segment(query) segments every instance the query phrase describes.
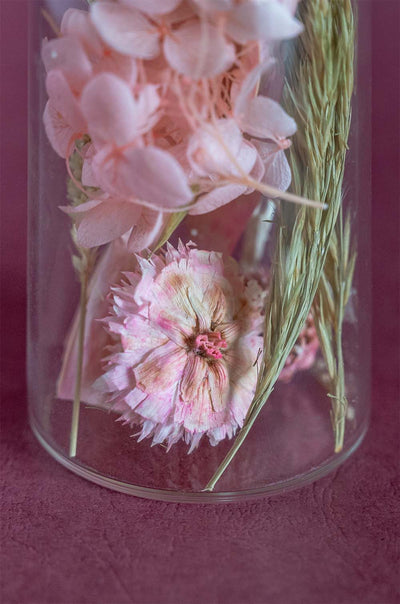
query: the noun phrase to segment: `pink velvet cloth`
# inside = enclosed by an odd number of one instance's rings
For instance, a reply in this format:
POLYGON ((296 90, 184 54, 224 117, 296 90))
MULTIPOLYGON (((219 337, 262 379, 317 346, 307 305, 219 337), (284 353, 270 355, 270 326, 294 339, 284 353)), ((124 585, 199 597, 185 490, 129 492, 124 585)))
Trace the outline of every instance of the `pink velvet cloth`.
POLYGON ((2 439, 1 450, 3 489, 2 505, 2 604, 306 604, 394 604, 400 602, 397 589, 396 544, 398 512, 398 380, 398 225, 400 192, 398 187, 399 75, 399 0, 373 1, 373 233, 373 316, 372 413, 371 426, 365 441, 352 458, 328 478, 289 494, 231 505, 197 506, 151 502, 112 492, 78 478, 53 461, 37 443, 27 424, 25 377, 26 132, 26 62, 27 6, 31 0, 1 0, 2 24, 1 87, 2 117, 2 274, 2 439))

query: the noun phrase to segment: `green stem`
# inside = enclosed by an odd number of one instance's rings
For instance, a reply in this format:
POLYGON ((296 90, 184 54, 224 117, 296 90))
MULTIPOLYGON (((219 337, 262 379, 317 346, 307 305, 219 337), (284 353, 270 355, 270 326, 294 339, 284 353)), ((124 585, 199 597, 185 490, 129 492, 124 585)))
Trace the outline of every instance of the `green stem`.
MULTIPOLYGON (((345 418, 347 406, 347 400, 345 394, 345 381, 342 336, 343 314, 345 304, 344 299, 344 282, 343 257, 340 261, 339 279, 340 283, 339 304, 336 332, 337 375, 336 386, 336 413, 334 429, 335 433, 335 453, 340 452, 343 447, 345 428, 345 418)), ((341 250, 343 251, 342 241, 343 239, 341 232, 341 250)), ((341 225, 342 230, 342 216, 340 216, 341 225)))
MULTIPOLYGON (((263 407, 263 405, 259 405, 254 408, 253 414, 244 424, 240 430, 235 440, 233 445, 227 454, 206 486, 202 491, 212 491, 219 480, 236 455, 246 438, 249 432, 263 407)), ((272 387, 266 395, 267 399, 272 391, 272 387)))
POLYGON ((81 397, 82 370, 83 366, 84 342, 86 317, 87 295, 88 272, 85 267, 81 275, 80 309, 78 344, 78 349, 77 372, 75 386, 70 436, 69 456, 74 457, 76 456, 79 421, 79 417, 81 397))

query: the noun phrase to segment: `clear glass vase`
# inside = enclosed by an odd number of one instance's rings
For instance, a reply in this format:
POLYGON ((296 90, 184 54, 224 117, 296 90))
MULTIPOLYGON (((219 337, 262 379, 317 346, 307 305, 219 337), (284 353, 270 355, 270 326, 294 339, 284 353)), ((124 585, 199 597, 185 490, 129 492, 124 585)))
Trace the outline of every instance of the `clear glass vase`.
POLYGON ((28 370, 30 420, 33 431, 46 450, 65 467, 93 482, 133 495, 169 501, 196 502, 230 501, 285 491, 320 478, 339 466, 359 445, 368 427, 370 342, 369 223, 370 174, 369 159, 369 3, 315 0, 254 2, 154 2, 154 7, 138 1, 32 0, 31 9, 28 370))

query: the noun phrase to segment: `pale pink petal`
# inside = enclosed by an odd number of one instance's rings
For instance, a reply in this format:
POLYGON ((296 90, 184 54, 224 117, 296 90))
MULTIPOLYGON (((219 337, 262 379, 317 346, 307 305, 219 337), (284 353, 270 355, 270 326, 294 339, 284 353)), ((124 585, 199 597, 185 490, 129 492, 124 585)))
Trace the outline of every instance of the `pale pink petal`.
POLYGON ((155 28, 145 16, 139 11, 111 2, 95 2, 91 7, 90 13, 92 21, 103 40, 112 48, 123 54, 138 58, 150 59, 158 55, 159 51, 159 36, 155 28))
POLYGON ((196 359, 190 359, 185 374, 187 371, 188 377, 184 384, 189 386, 189 379, 192 378, 193 387, 182 391, 191 398, 184 398, 177 407, 175 419, 182 418, 184 426, 189 432, 203 432, 212 427, 220 424, 223 419, 219 411, 223 410, 226 404, 227 388, 229 381, 225 366, 222 362, 218 362, 211 366, 206 363, 199 357, 196 359), (191 372, 191 363, 195 363, 191 372))
POLYGON ((106 201, 89 212, 85 214, 84 218, 79 222, 77 233, 78 243, 83 247, 93 247, 105 244, 117 238, 129 230, 138 221, 141 210, 140 206, 127 201, 106 201))
POLYGON ((280 0, 280 1, 289 11, 291 15, 294 15, 296 11, 299 0, 280 0))
POLYGON ((113 199, 105 201, 91 201, 76 207, 69 210, 70 214, 76 216, 78 224, 77 234, 78 242, 81 246, 89 248, 105 244, 117 238, 130 229, 138 221, 142 208, 138 205, 128 201, 113 199), (91 204, 89 208, 87 204, 91 204))
POLYGON ((178 347, 172 342, 168 342, 152 351, 134 371, 138 388, 143 390, 150 394, 159 395, 165 391, 169 392, 180 381, 186 362, 186 351, 178 347))
POLYGON ((103 51, 103 43, 92 23, 88 12, 78 9, 70 8, 64 13, 61 24, 61 33, 65 36, 74 36, 78 38, 84 46, 87 51, 92 55, 100 56, 103 51))
POLYGON ((241 195, 248 189, 245 185, 228 184, 223 186, 217 187, 210 192, 203 195, 199 198, 189 212, 190 215, 195 216, 216 210, 218 208, 227 204, 241 195))
POLYGON ((297 36, 303 29, 301 23, 292 17, 288 9, 277 0, 260 0, 256 2, 247 2, 241 3, 228 13, 228 17, 226 25, 226 32, 236 41, 242 44, 254 40, 260 40, 271 41, 287 39, 297 36))
POLYGON ((167 152, 152 146, 144 148, 130 148, 119 154, 113 154, 106 149, 98 154, 93 164, 96 175, 105 190, 113 191, 123 196, 134 197, 140 200, 144 200, 160 208, 179 208, 192 200, 192 192, 187 183, 186 176, 179 163, 167 152))
POLYGON ((134 388, 129 393, 125 395, 124 400, 125 400, 127 405, 133 410, 148 396, 140 390, 136 388, 134 388))
POLYGON ((183 430, 182 426, 177 426, 173 421, 173 417, 168 417, 164 423, 160 423, 156 424, 154 431, 154 437, 152 442, 152 446, 159 444, 167 440, 170 447, 171 441, 176 442, 182 438, 183 430))
POLYGON ((108 72, 113 74, 125 80, 128 84, 132 86, 136 84, 138 71, 137 68, 136 59, 128 56, 122 55, 112 50, 109 51, 106 46, 100 56, 95 56, 91 57, 93 72, 97 74, 108 72))
POLYGON ((202 383, 207 377, 209 367, 207 361, 202 357, 196 354, 192 353, 188 357, 182 379, 180 383, 180 396, 184 404, 188 405, 198 401, 198 391, 202 383))
POLYGON ((231 9, 234 4, 234 0, 194 0, 195 4, 202 10, 213 13, 219 11, 227 11, 231 9))
POLYGON ((221 119, 214 125, 207 128, 200 128, 191 136, 187 148, 187 158, 192 169, 200 176, 210 176, 216 174, 225 175, 235 173, 237 174, 237 168, 234 163, 232 158, 236 159, 239 154, 242 143, 242 133, 234 120, 221 119))
POLYGON ((167 60, 173 69, 193 79, 199 79, 205 77, 212 77, 229 69, 235 60, 235 50, 233 44, 227 42, 221 31, 204 21, 200 23, 183 24, 180 28, 173 32, 173 36, 167 36, 164 41, 164 53, 167 60))
POLYGON ((128 247, 134 252, 139 252, 147 248, 149 248, 161 237, 164 224, 164 216, 161 212, 157 212, 153 210, 143 207, 140 217, 137 223, 133 228, 129 238, 128 247))
MULTIPOLYGON (((252 169, 250 173, 251 178, 256 181, 258 182, 262 180, 265 173, 265 168, 264 164, 261 159, 260 155, 257 151, 257 156, 254 164, 252 169)), ((248 195, 253 191, 249 190, 244 194, 248 195)), ((253 139, 251 144, 255 149, 254 145, 255 139, 253 139)))
POLYGON ((247 133, 255 137, 271 139, 277 142, 294 134, 297 128, 296 123, 283 109, 277 102, 269 98, 261 96, 257 96, 249 101, 244 112, 240 115, 237 115, 237 119, 240 126, 247 133))
POLYGON ((229 380, 226 367, 223 361, 217 361, 213 364, 208 364, 206 360, 195 354, 189 356, 180 385, 180 391, 181 397, 184 403, 191 407, 191 413, 185 414, 185 426, 189 428, 189 422, 200 422, 194 429, 205 429, 201 424, 205 421, 208 426, 210 422, 209 414, 223 410, 229 384, 229 380), (200 414, 196 413, 201 408, 200 414), (203 413, 206 417, 202 418, 203 413))
POLYGON ((241 170, 236 169, 236 176, 241 176, 243 172, 250 174, 252 174, 253 169, 255 166, 257 160, 258 154, 252 143, 248 142, 247 140, 243 140, 239 153, 237 157, 238 166, 240 166, 241 170))
MULTIPOLYGON (((134 296, 133 297, 136 304, 141 307, 146 308, 151 300, 148 295, 151 295, 151 286, 157 273, 157 268, 152 260, 148 260, 137 254, 136 258, 140 272, 140 277, 139 281, 135 286, 134 296)), ((146 316, 146 320, 150 317, 146 316)))
POLYGON ((64 120, 72 129, 76 133, 84 133, 86 130, 86 123, 82 114, 78 103, 63 73, 58 70, 53 70, 47 74, 46 81, 46 88, 51 104, 64 120))
POLYGON ((176 9, 165 15, 164 16, 165 23, 169 25, 170 27, 184 22, 196 16, 193 6, 186 1, 188 0, 183 0, 176 9))
POLYGON ((159 85, 148 84, 148 85, 143 86, 140 92, 135 99, 135 112, 137 116, 137 126, 141 133, 147 132, 152 128, 153 128, 159 119, 159 115, 157 111, 160 105, 160 98, 158 92, 159 85))
POLYGON ((105 44, 97 32, 91 20, 88 12, 75 9, 68 9, 64 15, 61 26, 61 32, 65 35, 73 36, 78 39, 83 46, 90 61, 93 73, 110 72, 119 76, 131 84, 135 84, 137 77, 136 61, 131 57, 120 54, 105 44))
POLYGON ((92 187, 99 187, 99 184, 93 172, 92 165, 93 160, 96 154, 96 150, 93 144, 89 144, 82 150, 83 160, 81 181, 83 186, 92 187))
POLYGON ((192 333, 193 329, 196 324, 196 317, 192 302, 188 296, 188 292, 194 289, 192 276, 186 271, 182 274, 178 267, 173 263, 166 274, 164 270, 154 284, 152 290, 152 296, 155 298, 149 310, 149 316, 153 323, 158 325, 161 330, 168 335, 175 343, 180 345, 182 341, 182 336, 188 336, 192 333), (177 331, 179 335, 175 335, 177 331))
POLYGON ((236 382, 231 393, 231 412, 238 426, 242 426, 248 410, 248 401, 252 399, 254 394, 254 383, 256 379, 256 371, 255 369, 249 374, 252 378, 247 385, 245 380, 236 382))
POLYGON ((82 110, 88 123, 89 133, 96 145, 101 145, 114 143, 120 146, 131 142, 137 134, 137 119, 135 102, 130 87, 121 79, 110 73, 105 73, 97 76, 88 83, 83 92, 81 102, 82 110))
POLYGON ((150 15, 155 15, 168 13, 176 9, 182 0, 120 0, 122 4, 132 8, 137 9, 150 15))
MULTIPOLYGON (((173 397, 169 393, 164 397, 150 395, 145 398, 135 407, 135 412, 139 414, 142 417, 157 423, 164 424, 167 420, 170 413, 173 408, 173 397)), ((162 433, 156 441, 163 442, 166 436, 162 433)), ((170 429, 168 426, 167 433, 170 429)))
POLYGON ((67 214, 73 216, 77 221, 81 218, 89 211, 103 203, 103 200, 99 199, 95 200, 90 200, 76 206, 69 205, 63 206, 59 206, 60 209, 67 214))
POLYGON ((133 389, 135 385, 135 380, 132 368, 121 364, 116 364, 102 377, 101 381, 98 380, 95 387, 104 392, 109 392, 114 386, 119 390, 123 390, 127 388, 133 389))
POLYGON ((62 115, 57 111, 50 101, 48 101, 44 111, 43 118, 46 134, 52 147, 61 158, 66 158, 70 151, 71 143, 75 137, 75 131, 66 121, 62 115))
MULTIPOLYGON (((255 65, 247 72, 244 78, 240 83, 234 82, 232 88, 231 96, 234 107, 234 116, 239 117, 246 114, 249 101, 256 96, 260 85, 261 78, 267 71, 271 69, 276 62, 270 59, 263 61, 259 60, 259 52, 256 57, 257 61, 255 65)), ((270 78, 266 78, 268 82, 270 78)))
POLYGON ((286 158, 284 150, 274 143, 267 143, 259 141, 253 141, 254 144, 259 153, 265 167, 265 172, 262 181, 266 184, 283 191, 286 191, 290 185, 291 181, 291 172, 289 164, 286 158))
MULTIPOLYGON (((122 331, 122 342, 124 349, 129 355, 129 361, 132 367, 141 364, 150 349, 155 349, 168 343, 168 338, 159 328, 146 318, 139 315, 128 316, 132 311, 117 300, 116 303, 119 307, 116 311, 125 313, 129 318, 125 319, 122 331)), ((114 333, 119 333, 119 328, 110 330, 114 333)), ((138 312, 137 307, 136 305, 136 312, 138 312)))
POLYGON ((47 72, 55 69, 61 70, 75 93, 79 93, 92 74, 92 67, 90 62, 80 43, 76 38, 65 36, 63 37, 49 41, 45 40, 42 47, 41 56, 47 72))
POLYGON ((229 377, 227 368, 224 360, 220 360, 209 366, 209 371, 207 376, 208 386, 207 390, 210 398, 211 405, 213 412, 218 412, 223 411, 226 407, 227 398, 229 395, 229 377))
MULTIPOLYGON (((196 202, 194 206, 190 209, 189 214, 193 216, 210 212, 230 202, 246 192, 252 192, 246 184, 228 184, 221 186, 217 186, 208 193, 201 196, 196 202)), ((258 164, 257 160, 259 156, 254 146, 246 141, 243 141, 237 159, 237 163, 241 168, 242 171, 251 175, 252 170, 256 166, 256 174, 261 178, 264 169, 258 164)), ((236 168, 236 177, 240 178, 243 174, 236 168)), ((226 179, 229 180, 229 174, 226 179)))

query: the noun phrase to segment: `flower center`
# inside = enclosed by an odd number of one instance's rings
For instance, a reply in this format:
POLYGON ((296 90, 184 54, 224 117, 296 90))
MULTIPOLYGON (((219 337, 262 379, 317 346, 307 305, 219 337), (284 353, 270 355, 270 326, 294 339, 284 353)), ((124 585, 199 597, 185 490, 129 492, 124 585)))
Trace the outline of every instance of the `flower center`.
POLYGON ((222 354, 221 349, 226 349, 227 345, 226 341, 222 338, 220 332, 207 332, 198 335, 195 340, 195 351, 196 353, 211 359, 222 359, 222 354))

